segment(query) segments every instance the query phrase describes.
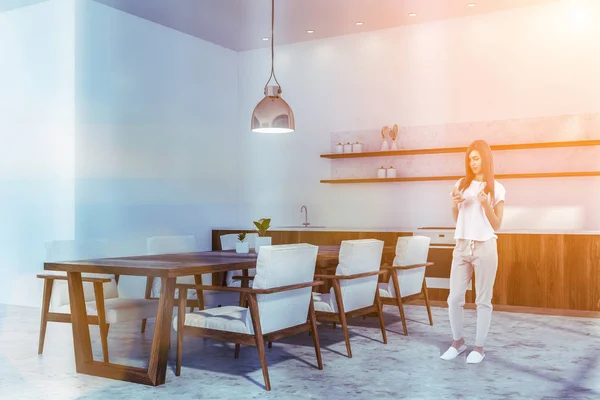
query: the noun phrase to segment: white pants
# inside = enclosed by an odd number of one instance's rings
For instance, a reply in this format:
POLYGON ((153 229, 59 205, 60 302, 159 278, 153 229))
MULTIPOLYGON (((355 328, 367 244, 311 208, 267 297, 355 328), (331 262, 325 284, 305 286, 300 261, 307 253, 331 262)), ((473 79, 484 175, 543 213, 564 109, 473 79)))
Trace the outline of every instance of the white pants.
POLYGON ((475 346, 483 347, 488 333, 493 308, 491 302, 498 263, 497 242, 494 237, 486 241, 475 241, 458 239, 454 250, 450 276, 450 293, 447 299, 450 323, 454 340, 460 340, 463 336, 463 312, 466 291, 472 277, 473 271, 475 272, 476 301, 477 311, 477 325, 475 346))

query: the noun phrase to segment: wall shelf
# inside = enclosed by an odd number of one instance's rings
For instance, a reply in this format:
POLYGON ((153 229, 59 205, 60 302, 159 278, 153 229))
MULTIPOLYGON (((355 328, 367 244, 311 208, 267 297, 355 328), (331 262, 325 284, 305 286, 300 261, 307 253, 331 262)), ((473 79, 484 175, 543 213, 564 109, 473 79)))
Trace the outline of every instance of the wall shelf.
MULTIPOLYGON (((372 183, 404 182, 417 181, 434 181, 447 180, 456 181, 464 176, 461 176, 439 176, 417 177, 380 178, 350 179, 321 180, 320 183, 339 184, 372 183)), ((496 174, 494 179, 517 179, 534 178, 581 177, 600 176, 600 171, 585 171, 583 172, 558 172, 536 173, 512 174, 496 174)))
MULTIPOLYGON (((366 152, 358 153, 332 154, 321 154, 321 158, 337 159, 352 158, 377 157, 402 156, 412 155, 433 154, 458 153, 466 152, 467 147, 449 147, 447 148, 411 149, 403 150, 366 152)), ((547 142, 515 144, 493 145, 490 146, 493 151, 514 150, 569 147, 596 146, 600 146, 600 140, 583 140, 579 141, 547 142)), ((416 180, 424 180, 420 178, 416 180)))

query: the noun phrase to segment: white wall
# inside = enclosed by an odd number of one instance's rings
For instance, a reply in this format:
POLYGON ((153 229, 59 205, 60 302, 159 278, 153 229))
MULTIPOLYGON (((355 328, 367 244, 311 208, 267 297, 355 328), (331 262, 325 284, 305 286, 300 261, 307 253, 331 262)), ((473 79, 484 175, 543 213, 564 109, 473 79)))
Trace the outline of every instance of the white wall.
POLYGON ((237 222, 239 133, 235 129, 237 121, 237 56, 235 52, 92 1, 80 1, 77 8, 76 83, 77 123, 76 130, 76 238, 81 239, 108 239, 122 245, 119 254, 146 253, 145 238, 156 235, 196 234, 200 249, 210 249, 210 227, 237 222))
POLYGON ((0 183, 3 189, 0 199, 0 262, 3 278, 0 282, 0 303, 40 306, 42 281, 34 277, 43 270, 44 242, 55 240, 74 240, 94 244, 101 240, 106 247, 106 255, 142 254, 146 252, 145 238, 156 235, 196 234, 199 249, 210 250, 212 225, 237 223, 238 176, 240 148, 236 130, 237 118, 237 53, 89 0, 47 0, 27 7, 15 9, 15 3, 0 15, 0 139, 4 155, 0 159, 0 183))
MULTIPOLYGON (((452 226, 448 195, 452 181, 357 185, 327 185, 318 182, 332 176, 340 162, 321 159, 318 154, 331 152, 332 136, 370 131, 375 139, 383 125, 399 124, 414 134, 401 137, 406 147, 420 148, 465 145, 482 136, 492 143, 600 138, 600 127, 562 126, 570 121, 583 121, 589 112, 596 125, 600 106, 600 84, 596 76, 600 70, 600 2, 592 0, 564 0, 539 6, 277 47, 275 70, 283 89, 283 96, 296 112, 297 132, 286 136, 269 137, 249 133, 249 120, 253 107, 262 96, 262 89, 270 67, 270 55, 266 49, 240 53, 238 75, 240 120, 238 129, 242 131, 245 165, 239 225, 246 226, 259 216, 273 216, 273 225, 298 225, 303 220, 299 210, 302 204, 308 205, 310 223, 321 225, 348 227, 387 227, 452 226), (554 129, 548 131, 539 127, 549 125, 554 129), (471 128, 478 123, 482 130, 471 128)), ((600 229, 600 181, 596 178, 504 180, 508 194, 504 229, 534 228, 600 229)), ((495 153, 497 172, 525 172, 558 162, 556 169, 586 167, 598 170, 598 147, 586 150, 584 161, 577 153, 561 158, 564 152, 538 150, 519 154, 495 153), (569 164, 572 159, 584 163, 574 167, 569 164)), ((419 175, 417 171, 428 167, 433 175, 451 175, 464 171, 463 156, 415 156, 412 164, 399 171, 399 175, 419 175)), ((361 163, 375 176, 380 159, 354 159, 347 163, 361 163)))
POLYGON ((41 282, 34 274, 41 272, 41 264, 44 258, 44 242, 59 237, 74 237, 74 161, 73 150, 74 130, 73 33, 74 27, 73 0, 48 0, 28 7, 14 8, 22 3, 1 4, 10 10, 0 13, 0 118, 0 148, 2 152, 0 159, 0 273, 0 303, 39 305, 41 282))

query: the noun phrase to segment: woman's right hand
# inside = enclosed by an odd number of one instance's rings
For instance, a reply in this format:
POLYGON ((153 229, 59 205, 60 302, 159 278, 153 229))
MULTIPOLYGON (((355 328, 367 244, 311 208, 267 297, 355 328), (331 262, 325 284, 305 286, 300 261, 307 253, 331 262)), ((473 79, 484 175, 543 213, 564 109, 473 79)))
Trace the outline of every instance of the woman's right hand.
POLYGON ((459 204, 463 202, 465 200, 464 199, 461 194, 457 189, 454 189, 452 193, 451 191, 452 205, 453 207, 458 208, 459 204))

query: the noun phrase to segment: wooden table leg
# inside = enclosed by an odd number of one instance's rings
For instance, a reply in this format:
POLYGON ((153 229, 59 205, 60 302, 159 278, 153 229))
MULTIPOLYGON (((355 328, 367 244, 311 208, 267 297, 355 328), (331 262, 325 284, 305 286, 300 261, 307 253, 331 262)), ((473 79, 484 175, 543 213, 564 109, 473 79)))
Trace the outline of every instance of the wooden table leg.
POLYGON ((81 273, 77 272, 68 272, 67 274, 69 291, 71 320, 76 367, 76 371, 80 373, 85 373, 87 365, 93 363, 93 356, 85 302, 82 282, 81 273))
POLYGON ((176 278, 161 278, 161 292, 152 345, 148 371, 148 375, 154 385, 160 385, 165 383, 171 330, 174 294, 175 290, 176 278))
POLYGON ((90 375, 155 386, 165 384, 170 338, 174 295, 176 278, 162 278, 162 285, 148 369, 94 361, 92 350, 81 277, 81 273, 75 272, 68 272, 68 277, 72 322, 73 338, 77 373, 90 375))

